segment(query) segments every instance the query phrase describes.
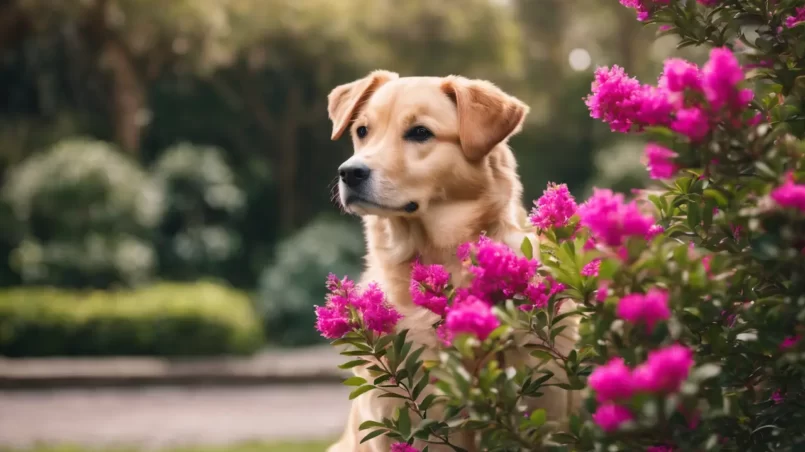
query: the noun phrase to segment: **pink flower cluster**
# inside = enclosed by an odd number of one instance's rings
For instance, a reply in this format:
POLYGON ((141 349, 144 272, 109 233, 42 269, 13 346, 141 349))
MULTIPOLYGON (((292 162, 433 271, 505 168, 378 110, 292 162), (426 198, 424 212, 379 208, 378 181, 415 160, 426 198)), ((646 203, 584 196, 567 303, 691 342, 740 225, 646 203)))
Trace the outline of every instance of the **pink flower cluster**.
POLYGON ((609 432, 616 429, 624 422, 633 419, 632 413, 624 406, 631 397, 639 393, 671 393, 679 391, 683 381, 687 379, 694 362, 691 350, 681 345, 672 345, 661 349, 650 352, 646 361, 632 370, 627 367, 622 358, 613 358, 607 364, 597 367, 591 374, 588 380, 589 387, 595 391, 597 401, 601 404, 593 415, 593 420, 604 430, 609 432))
POLYGON ((445 320, 444 326, 445 330, 442 333, 444 342, 451 343, 453 338, 459 334, 469 334, 474 336, 481 340, 485 340, 493 330, 500 326, 500 322, 494 314, 490 305, 483 301, 471 295, 464 299, 455 303, 448 311, 445 320))
POLYGON ((520 310, 528 311, 535 309, 541 309, 546 307, 551 297, 565 290, 565 285, 556 281, 548 275, 542 279, 539 283, 530 283, 523 293, 529 302, 520 306, 520 310))
POLYGON ((642 323, 646 325, 648 331, 651 331, 658 322, 666 320, 670 318, 671 312, 668 305, 669 295, 667 291, 661 289, 651 288, 646 294, 632 293, 621 298, 617 306, 617 316, 631 323, 635 324, 642 323))
POLYGON ((601 259, 594 259, 583 267, 580 273, 582 276, 593 277, 597 277, 599 273, 601 263, 601 259))
POLYGON ((640 21, 644 21, 648 19, 656 6, 669 4, 670 0, 620 0, 620 3, 624 6, 630 8, 635 9, 637 13, 637 19, 640 21))
POLYGON ((398 442, 391 446, 390 452, 420 452, 420 450, 406 443, 398 442))
MULTIPOLYGON (((693 142, 700 142, 706 138, 716 123, 723 121, 733 127, 743 126, 742 116, 748 108, 754 93, 749 89, 739 87, 744 78, 743 70, 732 52, 726 48, 711 49, 709 61, 700 70, 695 64, 676 58, 666 60, 663 72, 656 87, 640 84, 634 77, 629 77, 621 67, 603 67, 596 70, 591 93, 585 100, 592 117, 600 119, 609 124, 612 131, 627 132, 635 128, 639 130, 651 126, 665 126, 686 137, 693 142)), ((646 148, 646 159, 652 177, 657 179, 671 177, 678 169, 672 161, 677 155, 671 150, 652 144, 646 148)), ((647 2, 631 1, 632 7, 637 7, 647 2)))
POLYGON ((340 281, 335 275, 329 274, 327 282, 327 287, 330 292, 327 296, 325 306, 315 306, 316 327, 323 337, 330 339, 336 339, 342 337, 352 330, 363 327, 370 331, 380 334, 391 333, 401 316, 396 310, 389 306, 381 289, 375 284, 370 284, 363 290, 356 289, 354 282, 345 277, 340 281))
POLYGON ((805 21, 805 6, 799 7, 795 9, 795 14, 786 18, 785 23, 786 28, 792 28, 805 21))
POLYGON ((634 236, 647 237, 651 231, 654 224, 653 218, 642 213, 634 201, 626 203, 622 194, 614 194, 611 190, 595 188, 593 194, 578 210, 581 225, 589 229, 597 242, 601 242, 606 245, 616 247, 622 245, 627 238, 634 236))
POLYGON ((474 251, 474 263, 468 268, 473 277, 470 288, 460 292, 468 293, 488 303, 493 303, 515 295, 524 293, 535 276, 539 265, 539 261, 517 255, 515 251, 502 243, 495 242, 486 237, 481 237, 478 242, 471 246, 471 250, 474 251))
POLYGON ((646 165, 651 178, 656 179, 666 179, 671 177, 677 172, 678 168, 674 161, 677 156, 677 154, 671 150, 657 144, 649 143, 645 149, 646 165))
POLYGON ((424 307, 442 316, 445 315, 448 303, 448 298, 445 293, 450 280, 450 275, 444 267, 440 265, 422 265, 419 261, 415 261, 412 268, 411 278, 410 293, 413 301, 416 305, 424 307))
POLYGON ((553 227, 557 228, 566 226, 572 216, 576 213, 577 207, 576 201, 569 191, 565 184, 558 185, 550 182, 547 188, 541 197, 537 200, 529 218, 531 224, 541 229, 545 229, 553 227))
POLYGON ((779 205, 783 207, 792 208, 805 212, 805 184, 798 184, 794 181, 793 174, 789 173, 784 184, 774 189, 769 196, 779 205))
MULTIPOLYGON (((653 12, 658 8, 669 4, 671 0, 620 0, 620 3, 624 6, 630 8, 635 9, 637 13, 637 19, 640 21, 644 21, 650 18, 653 12)), ((705 6, 712 7, 717 5, 723 0, 697 0, 697 2, 705 6)))

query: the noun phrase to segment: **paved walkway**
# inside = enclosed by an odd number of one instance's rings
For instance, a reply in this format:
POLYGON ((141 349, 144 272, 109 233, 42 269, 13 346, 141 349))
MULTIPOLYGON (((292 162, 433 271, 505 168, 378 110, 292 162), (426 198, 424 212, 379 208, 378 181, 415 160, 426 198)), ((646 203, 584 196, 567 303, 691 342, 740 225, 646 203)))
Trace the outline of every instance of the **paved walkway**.
POLYGON ((337 382, 350 373, 336 367, 346 360, 328 345, 296 349, 268 349, 250 357, 225 357, 170 359, 150 357, 33 358, 0 358, 0 390, 17 389, 82 387, 86 388, 158 385, 184 385, 213 384, 220 385, 337 382))
POLYGON ((266 441, 329 438, 337 436, 345 420, 349 403, 347 388, 338 384, 246 386, 184 388, 174 387, 39 390, 35 391, 0 391, 0 445, 25 446, 38 442, 83 444, 91 446, 122 445, 134 444, 147 448, 159 448, 172 445, 209 444, 228 444, 241 441, 260 440, 266 441))

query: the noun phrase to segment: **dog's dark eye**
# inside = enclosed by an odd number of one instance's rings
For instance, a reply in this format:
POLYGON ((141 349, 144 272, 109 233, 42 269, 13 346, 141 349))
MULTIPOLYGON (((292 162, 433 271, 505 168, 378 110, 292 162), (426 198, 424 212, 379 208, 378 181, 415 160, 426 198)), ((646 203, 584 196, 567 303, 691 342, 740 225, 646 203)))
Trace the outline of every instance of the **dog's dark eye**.
POLYGON ((418 142, 422 142, 426 141, 434 136, 434 135, 430 130, 425 127, 421 126, 415 126, 407 131, 403 137, 407 140, 418 142))
POLYGON ((363 138, 368 134, 368 130, 366 126, 360 126, 356 129, 356 133, 359 138, 363 138))

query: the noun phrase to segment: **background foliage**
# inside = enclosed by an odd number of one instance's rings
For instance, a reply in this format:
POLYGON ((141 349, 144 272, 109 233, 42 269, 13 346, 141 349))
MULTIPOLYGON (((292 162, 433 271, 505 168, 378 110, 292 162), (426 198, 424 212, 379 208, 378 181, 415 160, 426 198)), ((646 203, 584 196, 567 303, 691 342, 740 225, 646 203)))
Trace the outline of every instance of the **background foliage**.
MULTIPOLYGON (((0 286, 49 285, 76 288, 138 287, 162 280, 216 279, 254 294, 266 324, 303 325, 310 321, 310 310, 299 307, 320 300, 322 257, 304 252, 308 262, 288 262, 284 251, 302 239, 312 249, 328 246, 329 235, 303 232, 323 227, 337 211, 330 198, 336 168, 351 152, 348 141, 330 142, 325 100, 330 89, 380 67, 407 75, 462 75, 490 79, 533 107, 523 133, 513 140, 528 200, 538 197, 548 180, 564 180, 576 194, 586 191, 592 182, 628 189, 641 182, 642 174, 616 162, 637 162, 639 145, 623 140, 592 120, 580 99, 588 93, 593 66, 617 62, 638 76, 655 74, 663 57, 675 52, 673 36, 650 42, 657 28, 642 28, 628 11, 610 0, 463 0, 394 2, 390 0, 174 0, 168 5, 158 0, 8 0, 0 3, 0 278, 0 286), (270 295, 279 288, 303 298, 270 295)), ((295 332, 269 332, 269 340, 286 344, 312 341, 307 327, 295 332)), ((357 219, 342 217, 332 231, 358 231, 357 219)), ((344 238, 342 254, 352 256, 363 251, 358 241, 344 238)), ((358 271, 349 258, 344 271, 358 271)), ((686 49, 688 56, 699 59, 696 49, 686 49)))

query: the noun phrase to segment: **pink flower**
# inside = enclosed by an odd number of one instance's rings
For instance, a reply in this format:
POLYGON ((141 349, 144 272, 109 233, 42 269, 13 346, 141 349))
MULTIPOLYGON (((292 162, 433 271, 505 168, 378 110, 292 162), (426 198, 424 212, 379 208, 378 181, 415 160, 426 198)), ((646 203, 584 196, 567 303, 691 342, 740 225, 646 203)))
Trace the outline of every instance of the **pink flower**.
POLYGON ((595 297, 596 301, 600 302, 604 302, 608 296, 609 286, 609 281, 601 281, 598 286, 595 297))
POLYGON ((728 48, 715 48, 711 50, 709 60, 702 69, 702 83, 705 96, 712 107, 718 109, 728 104, 733 108, 747 106, 745 105, 738 105, 748 94, 740 94, 737 88, 738 84, 745 78, 741 67, 733 53, 728 48))
POLYGON ((770 398, 775 404, 779 404, 783 402, 784 398, 781 391, 778 389, 772 394, 770 398))
POLYGON ((592 197, 579 207, 580 224, 588 228, 597 239, 610 246, 620 246, 627 237, 634 236, 645 237, 654 223, 652 217, 643 215, 634 201, 626 204, 622 194, 615 194, 611 190, 595 188, 592 197))
POLYGON ((572 216, 576 213, 577 205, 574 198, 569 192, 565 184, 558 185, 553 183, 549 183, 547 188, 539 199, 534 203, 536 207, 532 210, 529 220, 535 226, 542 229, 553 227, 557 228, 566 226, 572 216))
POLYGON ((717 6, 722 0, 697 0, 697 2, 705 6, 712 7, 717 6))
POLYGON ((391 446, 390 452, 420 452, 420 450, 406 443, 401 442, 397 442, 391 446))
POLYGON ((596 392, 596 400, 600 402, 621 401, 630 398, 634 393, 631 371, 625 364, 623 358, 613 358, 607 364, 597 367, 590 375, 588 379, 588 384, 596 392))
POLYGON ((651 143, 646 146, 645 151, 646 164, 648 168, 651 179, 666 179, 672 177, 678 168, 672 160, 678 155, 669 149, 656 144, 651 143))
POLYGON ((649 229, 649 230, 645 236, 646 240, 651 240, 658 235, 664 232, 664 227, 658 224, 653 224, 649 229))
POLYGON ((681 109, 676 112, 676 118, 671 126, 673 130, 688 137, 692 141, 696 142, 701 140, 706 136, 710 129, 709 120, 707 116, 702 109, 695 107, 690 108, 685 108, 681 109))
POLYGON ((598 68, 595 72, 595 76, 592 86, 592 92, 585 100, 593 118, 600 119, 609 124, 613 131, 626 132, 631 128, 634 117, 633 104, 631 100, 633 96, 640 88, 640 84, 635 78, 629 77, 621 67, 614 65, 611 69, 604 67, 598 68))
POLYGON ((529 311, 535 308, 539 309, 547 307, 548 302, 552 296, 566 289, 564 284, 556 282, 552 277, 548 276, 538 283, 539 284, 532 283, 528 285, 524 292, 525 297, 532 303, 528 304, 524 304, 520 306, 520 310, 529 311))
POLYGON ((535 275, 539 264, 537 260, 519 256, 506 245, 483 237, 474 245, 475 264, 471 265, 469 271, 474 277, 468 290, 470 294, 490 303, 524 292, 535 275))
POLYGON ((652 331, 657 322, 669 319, 671 314, 668 304, 669 295, 667 291, 660 289, 652 288, 645 294, 634 293, 621 298, 617 307, 617 316, 633 324, 644 323, 649 331, 652 331))
POLYGON ((326 298, 325 306, 315 306, 316 317, 316 327, 323 337, 330 339, 341 338, 350 331, 361 326, 361 319, 366 329, 380 334, 392 332, 401 316, 396 310, 389 306, 381 289, 376 284, 370 283, 363 292, 355 288, 355 283, 347 278, 339 280, 332 274, 328 277, 327 286, 330 291, 326 298))
POLYGON ((316 322, 316 328, 322 336, 328 339, 337 339, 342 337, 357 326, 351 319, 351 315, 349 309, 344 305, 335 305, 329 302, 324 306, 315 306, 316 322))
POLYGON ((708 276, 712 276, 711 273, 711 263, 713 256, 714 255, 707 255, 702 258, 702 264, 704 268, 706 273, 708 276))
POLYGON ((786 28, 792 28, 800 23, 805 22, 805 7, 798 7, 795 11, 795 15, 790 16, 786 18, 785 23, 786 28))
POLYGON ((611 403, 600 405, 592 417, 593 421, 605 432, 611 432, 616 430, 624 423, 633 419, 634 417, 628 409, 622 406, 611 403))
POLYGON ((452 338, 457 334, 463 333, 472 335, 481 340, 485 340, 493 330, 500 326, 500 322, 492 311, 490 306, 486 303, 473 296, 469 296, 464 300, 458 302, 448 310, 445 322, 447 338, 452 342, 452 338))
POLYGON ((444 293, 450 280, 450 275, 444 267, 440 265, 422 265, 419 261, 415 261, 412 268, 412 279, 410 287, 410 293, 413 301, 416 305, 424 307, 438 314, 443 316, 446 310, 448 299, 444 293))
POLYGON ((646 362, 636 367, 633 373, 634 383, 637 390, 648 392, 675 392, 679 390, 683 381, 686 380, 694 363, 692 350, 681 345, 676 344, 661 349, 649 352, 648 358, 646 362))
POLYGON ((326 298, 325 306, 315 306, 315 313, 317 318, 316 323, 316 328, 324 338, 335 339, 340 338, 353 329, 359 326, 357 322, 353 317, 350 307, 355 299, 355 291, 354 282, 345 277, 343 280, 339 280, 334 274, 329 274, 326 285, 330 293, 326 298))
POLYGON ((802 337, 801 335, 797 335, 795 336, 789 336, 784 339, 780 344, 779 346, 781 350, 786 350, 794 347, 799 341, 802 337))
POLYGON ((659 81, 659 86, 668 90, 674 93, 681 93, 688 89, 699 91, 701 88, 701 75, 698 66, 685 60, 677 58, 665 59, 663 72, 659 81))
POLYGON ((674 103, 666 90, 657 88, 647 85, 643 85, 640 89, 635 92, 631 100, 632 107, 634 111, 633 121, 640 127, 659 125, 666 125, 670 123, 672 113, 674 109, 674 103))
POLYGON ((367 287, 354 302, 355 306, 360 313, 368 330, 381 334, 386 333, 391 333, 397 323, 402 317, 394 308, 390 307, 386 300, 384 294, 377 284, 371 282, 367 287))
POLYGON ((597 277, 599 272, 601 263, 601 259, 594 259, 584 266, 581 271, 581 275, 591 277, 597 277))
POLYGON ((635 9, 637 13, 637 19, 640 21, 646 21, 649 17, 654 5, 667 5, 670 0, 620 0, 620 3, 624 6, 630 8, 635 9))
POLYGON ((793 173, 788 173, 784 184, 772 190, 770 196, 777 204, 783 207, 793 208, 805 212, 805 185, 794 183, 793 173))

